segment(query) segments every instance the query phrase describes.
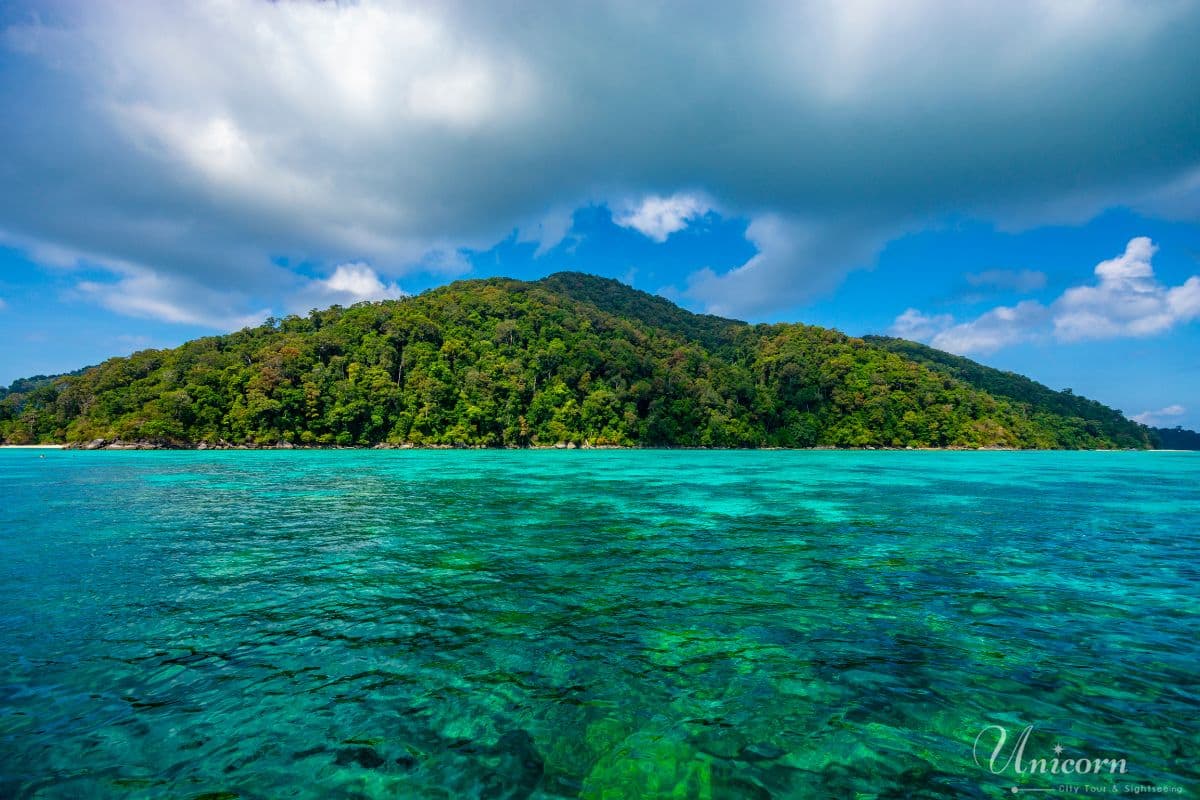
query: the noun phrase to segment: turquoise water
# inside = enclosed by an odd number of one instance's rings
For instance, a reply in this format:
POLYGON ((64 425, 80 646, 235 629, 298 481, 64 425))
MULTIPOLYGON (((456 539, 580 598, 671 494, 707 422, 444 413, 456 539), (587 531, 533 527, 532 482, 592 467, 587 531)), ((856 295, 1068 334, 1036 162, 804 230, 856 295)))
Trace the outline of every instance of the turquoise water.
POLYGON ((1001 797, 1012 787, 1178 788, 1186 797, 1200 791, 1200 453, 705 452, 585 451, 93 452, 0 451, 0 797, 264 798, 1001 797), (1032 724, 1024 756, 1125 759, 1126 773, 1065 776, 989 769, 1000 726, 1011 742, 1032 724))

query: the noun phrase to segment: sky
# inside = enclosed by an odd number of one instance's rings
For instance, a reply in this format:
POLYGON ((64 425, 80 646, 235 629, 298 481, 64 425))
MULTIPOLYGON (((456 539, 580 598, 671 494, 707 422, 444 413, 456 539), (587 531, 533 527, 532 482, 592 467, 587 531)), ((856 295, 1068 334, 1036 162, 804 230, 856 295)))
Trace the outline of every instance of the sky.
POLYGON ((241 0, 8 2, 0 8, 0 380, 55 373, 317 307, 404 296, 458 279, 503 275, 530 279, 567 269, 614 277, 687 307, 750 321, 793 321, 910 338, 1100 400, 1150 424, 1200 428, 1200 33, 1200 2, 1094 0, 968 4, 947 0, 750 3, 600 2, 590 3, 342 2, 241 0))

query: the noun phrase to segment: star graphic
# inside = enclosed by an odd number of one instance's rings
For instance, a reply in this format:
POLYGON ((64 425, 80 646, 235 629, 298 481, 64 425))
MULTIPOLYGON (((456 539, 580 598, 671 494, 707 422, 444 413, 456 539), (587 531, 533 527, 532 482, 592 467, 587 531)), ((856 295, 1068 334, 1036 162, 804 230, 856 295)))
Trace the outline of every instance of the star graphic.
POLYGON ((1055 747, 1053 749, 1056 755, 1061 755, 1065 749, 1061 745, 1056 743, 1055 747))

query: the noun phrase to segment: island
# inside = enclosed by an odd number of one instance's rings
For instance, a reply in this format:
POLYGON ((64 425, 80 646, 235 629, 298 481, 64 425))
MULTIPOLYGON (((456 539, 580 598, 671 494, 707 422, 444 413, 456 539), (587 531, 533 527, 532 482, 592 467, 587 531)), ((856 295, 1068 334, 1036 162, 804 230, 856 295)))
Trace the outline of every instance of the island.
MULTIPOLYGON (((1095 401, 900 338, 847 336, 835 330, 801 324, 753 324, 694 312, 611 279, 567 271, 532 282, 500 278, 460 281, 404 299, 314 310, 224 335, 196 339, 174 349, 145 350, 66 375, 19 380, 0 396, 0 443, 53 443, 96 448, 273 447, 551 447, 1148 449, 1163 446, 1163 434, 1095 401)), ((1167 444, 1189 441, 1184 435, 1167 432, 1167 444)))

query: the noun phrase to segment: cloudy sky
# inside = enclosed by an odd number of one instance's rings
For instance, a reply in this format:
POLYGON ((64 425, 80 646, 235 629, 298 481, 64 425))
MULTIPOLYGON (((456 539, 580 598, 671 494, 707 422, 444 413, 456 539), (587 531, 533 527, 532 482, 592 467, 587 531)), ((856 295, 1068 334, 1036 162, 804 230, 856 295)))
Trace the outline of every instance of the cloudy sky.
POLYGON ((845 330, 906 336, 1083 393, 1156 424, 1200 426, 1200 42, 1200 3, 1175 0, 963 3, 954 1, 770 3, 477 3, 80 0, 61 2, 0 3, 0 380, 67 369, 317 306, 402 296, 466 276, 534 277, 569 268, 613 276, 693 308, 755 321, 799 320, 845 330))

